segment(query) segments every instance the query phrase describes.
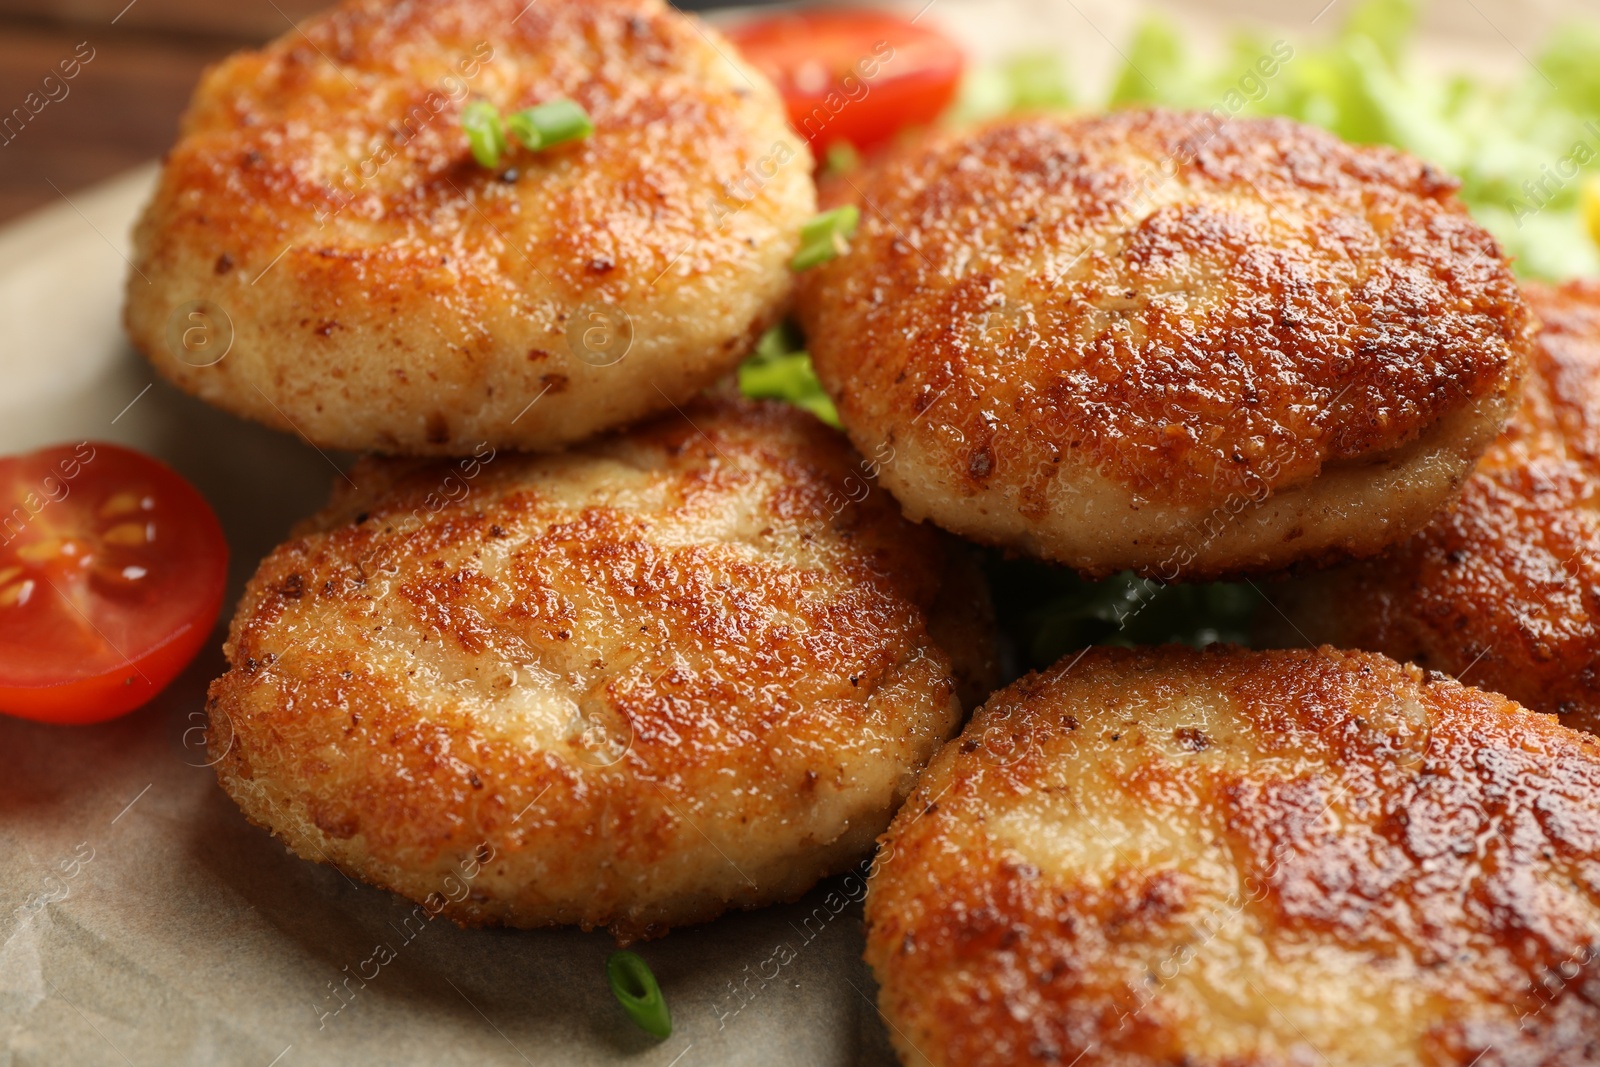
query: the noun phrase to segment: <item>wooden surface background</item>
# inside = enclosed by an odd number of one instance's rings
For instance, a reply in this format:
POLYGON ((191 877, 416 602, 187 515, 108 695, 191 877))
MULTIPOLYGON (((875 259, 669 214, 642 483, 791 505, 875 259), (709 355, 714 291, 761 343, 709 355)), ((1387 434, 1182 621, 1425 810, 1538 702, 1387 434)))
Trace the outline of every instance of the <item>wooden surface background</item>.
POLYGON ((161 154, 175 138, 178 118, 204 66, 247 44, 263 41, 288 29, 290 21, 323 6, 323 0, 135 0, 130 7, 127 0, 0 0, 0 115, 7 115, 33 92, 40 92, 40 81, 87 43, 94 56, 67 85, 67 95, 49 103, 0 150, 0 222, 56 200, 66 193, 104 179, 161 154))
MULTIPOLYGON (((12 140, 0 145, 0 223, 162 154, 175 138, 178 119, 204 66, 241 47, 265 41, 288 30, 293 22, 331 4, 330 0, 109 0, 0 0, 0 118, 23 105, 29 93, 40 91, 41 80, 86 44, 95 57, 67 84, 67 95, 47 104, 12 140)), ((691 2, 678 5, 689 9, 716 5, 691 2)))

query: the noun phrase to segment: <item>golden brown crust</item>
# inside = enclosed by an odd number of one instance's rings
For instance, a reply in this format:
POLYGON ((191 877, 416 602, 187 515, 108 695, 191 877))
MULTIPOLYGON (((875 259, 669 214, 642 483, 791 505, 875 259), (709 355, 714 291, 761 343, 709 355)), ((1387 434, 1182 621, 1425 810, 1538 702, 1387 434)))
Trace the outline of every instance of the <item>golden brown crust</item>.
POLYGON ((1277 118, 1215 122, 1210 114, 1154 110, 1085 117, 1030 116, 934 137, 839 189, 861 205, 863 223, 849 253, 801 278, 798 306, 819 375, 863 452, 889 441, 905 456, 884 478, 910 511, 979 539, 1039 553, 1095 573, 1131 566, 1154 572, 1173 548, 1202 541, 1185 573, 1197 577, 1337 553, 1369 554, 1425 523, 1502 424, 1526 351, 1526 312, 1501 251, 1454 197, 1455 180, 1394 150, 1346 145, 1325 132, 1277 118), (1402 462, 1415 468, 1378 501, 1358 499, 1357 487, 1402 462), (1213 515, 1228 529, 1207 539, 1195 533, 1213 515))
POLYGON ((464 454, 483 441, 497 447, 550 448, 682 402, 736 364, 787 302, 799 225, 815 210, 808 149, 788 128, 777 93, 714 31, 654 0, 434 0, 349 0, 259 50, 238 53, 206 73, 138 229, 126 316, 134 343, 176 384, 234 412, 301 433, 321 445, 414 454, 464 454), (535 154, 519 147, 494 171, 474 163, 459 118, 469 99, 482 97, 506 112, 563 96, 580 102, 596 124, 591 138, 535 154), (196 301, 210 301, 201 327, 232 331, 232 349, 215 366, 191 366, 173 350, 196 301))
POLYGON ((219 778, 245 811, 309 859, 322 859, 421 902, 485 849, 470 895, 443 909, 462 922, 608 925, 621 937, 649 936, 735 908, 793 897, 869 848, 931 754, 959 723, 958 675, 992 689, 992 620, 981 578, 966 577, 967 596, 936 607, 945 570, 972 565, 941 533, 907 524, 886 494, 874 491, 857 504, 834 494, 859 463, 839 435, 791 407, 708 400, 635 431, 546 458, 506 453, 459 461, 362 461, 329 508, 262 563, 233 622, 226 650, 232 668, 210 690, 219 778), (929 636, 935 627, 969 642, 947 654, 929 636))
POLYGON ((906 1064, 1238 1067, 1316 1063, 1334 1067, 1594 1064, 1600 1047, 1600 743, 1502 699, 1369 653, 1312 650, 1252 652, 1215 646, 1201 653, 1185 649, 1096 649, 999 692, 936 758, 884 838, 867 898, 868 958, 881 982, 881 1005, 906 1064))
POLYGON ((1457 675, 1472 684, 1506 694, 1535 710, 1560 714, 1568 725, 1600 731, 1600 521, 1594 491, 1600 480, 1600 282, 1578 280, 1556 289, 1532 283, 1526 290, 1530 306, 1542 322, 1519 411, 1467 481, 1459 507, 1381 558, 1302 580, 1275 596, 1308 639, 1371 649, 1457 675))

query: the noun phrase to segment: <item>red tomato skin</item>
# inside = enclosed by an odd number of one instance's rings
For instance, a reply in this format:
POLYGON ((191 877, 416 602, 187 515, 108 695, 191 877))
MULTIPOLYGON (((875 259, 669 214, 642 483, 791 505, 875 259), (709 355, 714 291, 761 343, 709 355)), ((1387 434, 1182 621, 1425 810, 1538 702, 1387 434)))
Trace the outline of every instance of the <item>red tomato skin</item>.
MULTIPOLYGON (((117 671, 49 684, 0 684, 0 715, 57 725, 88 725, 107 721, 132 712, 156 697, 184 670, 211 638, 223 604, 229 555, 225 535, 214 512, 197 489, 165 463, 122 446, 104 442, 85 442, 82 446, 120 462, 133 461, 143 465, 155 481, 164 482, 183 496, 186 520, 194 534, 211 550, 203 557, 190 561, 199 573, 191 585, 205 594, 191 614, 188 623, 137 655, 117 671)), ((23 463, 74 447, 66 445, 38 450, 25 456, 0 458, 0 464, 23 463)), ((0 646, 0 662, 9 651, 0 646)))
POLYGON ((55 725, 92 725, 123 716, 147 704, 168 686, 200 652, 212 634, 224 600, 221 588, 204 614, 205 625, 190 626, 134 662, 142 674, 129 669, 124 676, 103 676, 61 683, 53 686, 21 687, 0 687, 0 714, 55 725))
POLYGON ((748 60, 775 82, 784 99, 791 124, 820 153, 842 140, 866 153, 887 143, 902 129, 934 122, 953 101, 966 62, 958 46, 933 28, 882 12, 825 9, 765 17, 734 28, 729 35, 748 60))

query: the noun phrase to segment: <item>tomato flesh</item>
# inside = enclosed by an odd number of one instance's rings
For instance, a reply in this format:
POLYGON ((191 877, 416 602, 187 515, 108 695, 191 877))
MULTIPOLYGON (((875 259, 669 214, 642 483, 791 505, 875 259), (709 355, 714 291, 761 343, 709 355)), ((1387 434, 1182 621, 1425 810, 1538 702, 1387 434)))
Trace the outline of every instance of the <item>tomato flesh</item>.
POLYGON ((771 78, 784 98, 791 123, 820 153, 841 140, 864 152, 883 145, 904 128, 930 123, 939 117, 954 99, 965 63, 958 45, 930 26, 881 12, 826 9, 788 13, 758 19, 734 28, 729 35, 750 63, 771 78))
POLYGON ((134 451, 106 443, 86 442, 0 459, 0 712, 46 722, 84 724, 115 717, 145 704, 178 675, 209 638, 221 606, 227 567, 226 541, 215 515, 200 493, 168 466, 134 451))

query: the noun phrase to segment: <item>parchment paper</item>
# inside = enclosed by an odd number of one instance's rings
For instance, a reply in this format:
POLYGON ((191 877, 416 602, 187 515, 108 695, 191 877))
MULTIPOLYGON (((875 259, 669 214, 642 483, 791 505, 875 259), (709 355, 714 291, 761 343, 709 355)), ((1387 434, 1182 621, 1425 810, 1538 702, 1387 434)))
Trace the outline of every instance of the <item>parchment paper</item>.
MULTIPOLYGON (((441 919, 420 930, 402 924, 413 905, 289 854, 266 833, 247 825, 205 765, 204 686, 222 670, 219 633, 212 647, 152 707, 98 728, 59 729, 0 718, 0 1066, 31 1064, 460 1064, 863 1065, 894 1062, 863 963, 859 902, 833 914, 824 896, 858 884, 832 880, 797 905, 733 915, 641 947, 670 999, 677 1030, 659 1045, 623 1019, 602 974, 611 941, 604 933, 461 930, 441 919)), ((295 521, 319 507, 346 456, 321 454, 293 438, 225 416, 160 384, 122 340, 118 320, 129 228, 154 173, 148 168, 31 217, 0 234, 0 451, 89 438, 122 441, 164 457, 197 484, 219 510, 232 550, 230 604, 255 565, 295 521)), ((1135 5, 1038 0, 935 0, 926 17, 944 22, 978 55, 1051 47, 1070 54, 1083 85, 1103 84, 1138 13, 1135 5)), ((1497 34, 1503 28, 1525 46, 1548 28, 1564 4, 1463 3, 1437 6, 1426 23, 1450 51, 1501 68, 1516 57, 1497 34)), ((1310 22, 1327 1, 1271 3, 1190 6, 1178 14, 1203 34, 1240 15, 1278 21, 1291 42, 1310 41, 1319 31, 1310 22)))

